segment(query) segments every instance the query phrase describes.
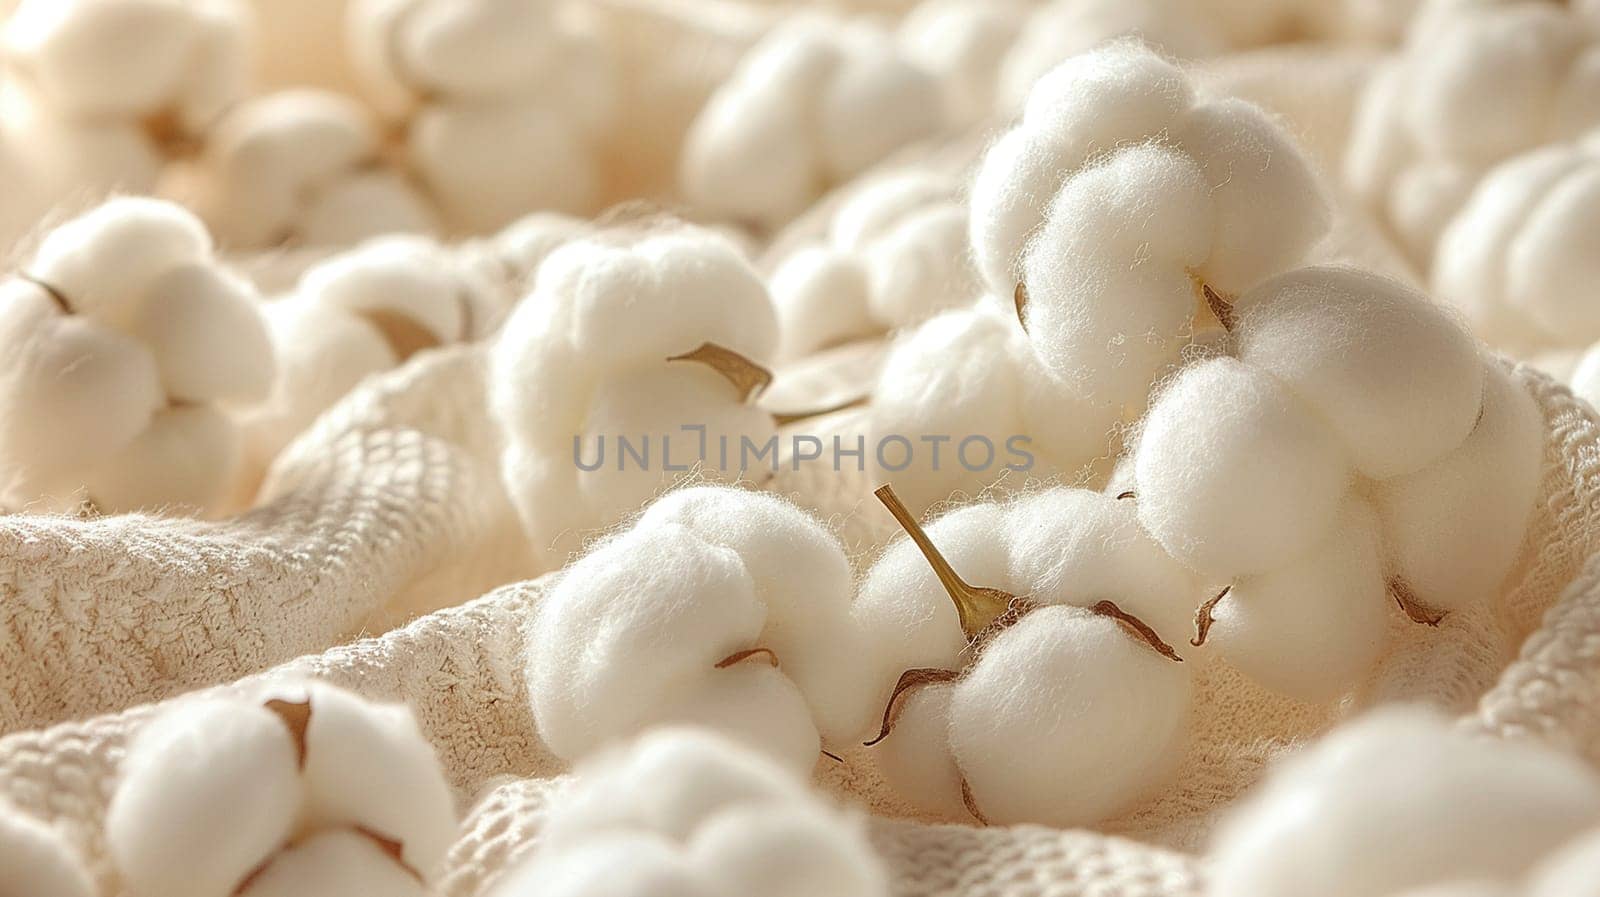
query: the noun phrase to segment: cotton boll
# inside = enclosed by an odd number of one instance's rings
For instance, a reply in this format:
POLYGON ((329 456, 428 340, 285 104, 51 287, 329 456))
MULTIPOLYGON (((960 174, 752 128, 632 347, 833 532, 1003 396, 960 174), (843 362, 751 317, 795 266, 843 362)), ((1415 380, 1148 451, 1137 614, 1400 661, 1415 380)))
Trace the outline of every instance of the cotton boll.
POLYGON ((181 704, 149 723, 137 736, 121 766, 121 780, 106 814, 107 847, 132 897, 226 897, 292 833, 301 799, 295 744, 280 718, 262 707, 233 702, 197 700, 181 704))
POLYGON ((357 893, 374 897, 425 897, 427 891, 419 880, 384 853, 384 849, 370 837, 351 831, 334 830, 316 834, 279 854, 237 894, 241 897, 330 897, 357 893))
POLYGON ((873 40, 856 49, 820 96, 817 122, 820 129, 822 157, 827 170, 841 181, 866 169, 900 147, 936 132, 943 124, 942 101, 937 83, 923 70, 905 61, 887 41, 873 40))
POLYGON ((1366 501, 1350 498, 1325 542, 1273 571, 1237 580, 1213 610, 1207 644, 1243 673, 1269 689, 1301 701, 1320 703, 1335 699, 1355 685, 1375 666, 1384 648, 1390 600, 1384 574, 1378 517, 1366 501))
POLYGON ((148 353, 129 337, 78 316, 62 314, 44 288, 14 277, 0 284, 0 345, 6 346, 7 363, 0 367, 0 450, 5 466, 14 470, 73 471, 98 463, 135 439, 165 402, 155 364, 148 353))
POLYGON ((462 339, 466 334, 468 306, 463 296, 463 285, 443 256, 443 251, 429 241, 400 237, 376 239, 350 252, 339 254, 305 272, 296 291, 313 301, 363 317, 384 332, 395 351, 402 359, 421 348, 462 339))
POLYGON ((1600 830, 1575 839, 1539 863, 1531 878, 1527 891, 1528 897, 1595 897, 1600 894, 1600 880, 1595 877, 1595 870, 1600 867, 1600 830))
POLYGON ((998 77, 1001 64, 1023 27, 1029 7, 1011 0, 925 0, 912 9, 901 22, 898 33, 899 42, 910 60, 936 75, 941 82, 945 105, 954 121, 976 124, 991 115, 995 107, 998 77))
POLYGON ((717 815, 698 830, 688 848, 692 861, 708 870, 710 878, 729 894, 760 894, 772 897, 808 897, 825 894, 831 897, 874 897, 888 893, 887 875, 857 829, 842 826, 832 813, 794 809, 780 815, 765 808, 738 808, 717 815))
POLYGON ((1535 501, 1543 466, 1544 425, 1537 406, 1520 384, 1495 365, 1485 371, 1482 418, 1459 448, 1416 473, 1383 481, 1376 494, 1393 569, 1424 605, 1437 610, 1462 609, 1493 598, 1517 557, 1535 501))
POLYGON ((1531 742, 1480 739, 1454 730, 1443 720, 1417 710, 1388 710, 1347 726, 1279 766, 1255 793, 1229 814, 1214 843, 1211 886, 1215 893, 1249 897, 1289 894, 1308 897, 1383 897, 1443 881, 1514 880, 1551 847, 1600 822, 1600 779, 1576 759, 1531 742))
POLYGON ((490 889, 489 897, 694 897, 729 897, 715 890, 678 850, 660 838, 648 834, 620 832, 600 836, 570 849, 541 855, 512 869, 490 889))
POLYGON ((1351 463, 1335 435, 1274 377, 1233 359, 1221 358, 1196 363, 1179 374, 1148 413, 1135 462, 1140 520, 1169 553, 1197 571, 1223 579, 1270 571, 1314 546, 1329 530, 1352 479, 1351 463))
POLYGON ((1210 197, 1216 213, 1214 245, 1199 271, 1210 285, 1224 293, 1234 293, 1299 262, 1329 230, 1331 215, 1310 163, 1267 112, 1244 100, 1229 98, 1197 106, 1184 119, 1173 137, 1195 160, 1211 188, 1210 197))
POLYGON ((96 890, 80 858, 70 849, 61 835, 41 822, 23 815, 4 804, 0 804, 0 868, 6 869, 6 880, 0 883, 0 897, 92 897, 96 890))
POLYGON ((130 330, 153 352, 168 397, 181 402, 229 401, 245 403, 263 400, 270 391, 274 370, 273 347, 253 288, 246 282, 211 265, 192 264, 174 267, 152 281, 149 294, 133 313, 130 330))
POLYGON ((1008 533, 1011 582, 1030 584, 1029 599, 1040 604, 1063 604, 1087 607, 1108 599, 1152 627, 1169 643, 1181 644, 1192 625, 1199 589, 1188 573, 1141 530, 1134 501, 1119 500, 1109 495, 1077 489, 1052 489, 1021 500, 1011 513, 1013 520, 1008 533))
POLYGON ((1600 165, 1591 160, 1581 171, 1570 173, 1546 192, 1536 208, 1532 209, 1515 239, 1506 250, 1506 289, 1542 328, 1554 335, 1600 335, 1600 315, 1591 309, 1588 292, 1599 274, 1591 237, 1600 223, 1600 165))
POLYGON ((412 86, 425 92, 477 96, 501 93, 507 85, 522 84, 543 74, 551 48, 551 3, 505 1, 462 4, 446 2, 411 2, 390 34, 394 64, 412 82, 412 86))
MULTIPOLYGON (((787 672, 772 666, 759 657, 708 673, 678 700, 665 702, 653 712, 662 724, 702 726, 760 753, 800 776, 812 771, 823 744, 806 697, 787 672)), ((831 695, 818 695, 821 700, 831 695)))
POLYGON ((788 257, 773 274, 770 283, 772 298, 778 314, 781 338, 780 357, 797 358, 828 347, 873 334, 880 326, 870 313, 870 286, 868 273, 854 257, 824 246, 813 246, 802 249, 788 257))
POLYGON ((307 694, 311 710, 305 734, 305 759, 302 773, 307 791, 306 820, 318 827, 347 826, 400 843, 404 864, 425 876, 435 869, 454 840, 456 828, 452 796, 433 748, 420 731, 408 707, 373 704, 340 689, 312 685, 307 694))
POLYGON ((171 203, 145 198, 118 197, 54 229, 44 237, 28 269, 29 274, 59 291, 75 313, 97 313, 117 306, 126 296, 145 294, 154 280, 170 269, 185 264, 205 264, 210 257, 211 239, 203 224, 193 214, 171 203))
POLYGON ((1297 270, 1266 281, 1238 300, 1237 355, 1241 361, 1278 379, 1319 414, 1341 438, 1358 470, 1379 479, 1415 472, 1460 445, 1475 425, 1482 406, 1484 368, 1476 343, 1442 307, 1393 280, 1348 268, 1316 267, 1297 270))
POLYGON ((1062 188, 1024 256, 1022 272, 1028 300, 1023 316, 1024 326, 1044 365, 1076 392, 1104 403, 1142 405, 1159 370, 1175 361, 1195 307, 1195 287, 1189 271, 1206 261, 1215 233, 1216 208, 1202 171, 1185 155, 1153 145, 1122 150, 1071 178, 1062 188))
POLYGON ((241 455, 241 440, 237 429, 225 413, 210 405, 179 405, 156 412, 147 428, 106 462, 84 474, 81 480, 89 495, 104 512, 151 511, 170 506, 203 511, 211 509, 235 474, 241 455))
POLYGON ((534 278, 545 259, 557 249, 568 242, 590 234, 593 229, 588 221, 559 213, 547 212, 535 212, 518 219, 488 240, 492 252, 521 288, 531 287, 534 278))
POLYGON ((810 143, 802 100, 793 96, 765 97, 757 87, 729 84, 714 94, 694 121, 684 141, 678 178, 683 192, 705 210, 720 217, 776 228, 804 209, 823 188, 818 152, 810 143))
POLYGON ((918 809, 950 819, 966 819, 968 812, 961 799, 962 774, 953 757, 949 743, 949 707, 954 686, 946 682, 919 687, 905 695, 892 736, 873 746, 875 764, 891 788, 918 809))
POLYGON ((560 110, 537 101, 498 100, 473 103, 442 104, 428 107, 414 119, 410 139, 413 160, 419 174, 441 206, 449 226, 462 233, 497 231, 533 208, 578 213, 595 203, 599 181, 589 149, 560 110))
POLYGON ((1117 622, 1077 608, 1044 606, 995 637, 953 693, 950 709, 950 744, 975 800, 987 819, 1001 823, 1034 822, 1063 828, 1111 818, 1162 784, 1177 761, 1185 734, 1192 687, 1190 673, 1125 632, 1117 622))
POLYGON ((969 303, 980 295, 981 289, 967 255, 967 212, 961 206, 951 205, 922 212, 910 217, 874 245, 868 257, 871 308, 876 317, 893 325, 914 323, 940 311, 969 303))

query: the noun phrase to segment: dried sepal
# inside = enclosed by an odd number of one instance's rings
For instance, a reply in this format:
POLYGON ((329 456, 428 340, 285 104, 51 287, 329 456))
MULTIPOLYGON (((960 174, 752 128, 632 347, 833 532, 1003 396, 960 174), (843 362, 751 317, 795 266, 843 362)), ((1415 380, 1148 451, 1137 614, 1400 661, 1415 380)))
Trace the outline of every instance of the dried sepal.
POLYGON ((961 778, 961 793, 963 804, 971 815, 982 825, 986 827, 992 824, 978 806, 970 785, 964 774, 961 778))
POLYGON ((962 671, 933 668, 919 668, 905 671, 898 680, 886 705, 878 735, 863 744, 868 747, 874 746, 889 736, 904 708, 904 698, 913 690, 923 686, 957 681, 963 675, 962 671))
POLYGON ((1090 608, 1091 612, 1115 620, 1129 628, 1143 641, 1159 654, 1175 662, 1183 662, 1183 658, 1168 644, 1162 640, 1155 630, 1138 618, 1122 610, 1116 603, 1109 600, 1101 600, 1090 608))
POLYGON ((1399 576, 1389 578, 1388 586, 1398 605, 1412 622, 1436 628, 1443 620, 1446 612, 1433 610, 1418 600, 1407 582, 1399 576))
POLYGON ((304 701, 290 701, 279 699, 267 700, 263 706, 281 720, 289 734, 295 746, 298 767, 303 770, 306 764, 307 754, 307 734, 311 720, 312 708, 309 699, 304 701))
POLYGON ((1013 605, 1018 597, 999 589, 972 586, 963 580, 933 543, 914 516, 908 510, 888 484, 875 490, 874 494, 884 505, 920 550, 954 603, 963 629, 970 643, 975 640, 1013 605))
POLYGON ((1134 490, 1126 490, 1121 492, 1115 496, 1116 500, 1132 500, 1136 498, 1136 494, 1134 490))
POLYGON ((1210 630, 1214 624, 1214 608, 1232 591, 1232 584, 1222 589, 1218 594, 1201 605, 1196 611, 1195 620, 1196 636, 1190 640, 1190 644, 1195 647, 1201 647, 1206 643, 1210 630))
POLYGON ((1201 283, 1201 291, 1207 306, 1225 330, 1231 333, 1236 328, 1236 317, 1232 302, 1219 295, 1209 284, 1201 283))
POLYGON ((1026 330, 1026 322, 1025 313, 1029 300, 1029 295, 1025 282, 1018 281, 1014 291, 1014 306, 1019 324, 1026 330))
POLYGON ((770 649, 762 647, 757 647, 736 652, 723 659, 715 664, 716 669, 724 669, 730 667, 753 657, 764 655, 770 665, 775 668, 779 666, 779 660, 775 652, 770 649))
POLYGON ((420 883, 425 881, 422 873, 407 862, 404 857, 404 843, 363 826, 356 826, 353 831, 372 842, 380 851, 408 875, 420 883))
POLYGON ((741 402, 748 401, 766 389, 774 378, 770 371, 741 354, 715 343, 708 342, 689 352, 667 358, 669 362, 688 361, 707 365, 716 371, 735 387, 741 402))

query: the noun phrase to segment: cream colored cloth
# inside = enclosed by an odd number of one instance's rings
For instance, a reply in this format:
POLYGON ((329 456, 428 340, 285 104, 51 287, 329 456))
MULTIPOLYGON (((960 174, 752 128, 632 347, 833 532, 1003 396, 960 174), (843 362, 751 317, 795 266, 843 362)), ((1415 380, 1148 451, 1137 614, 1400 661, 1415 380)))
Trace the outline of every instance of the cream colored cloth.
MULTIPOLYGON (((1581 568, 1600 546, 1600 423, 1588 406, 1530 368, 1515 373, 1538 400, 1549 431, 1544 484, 1522 557, 1495 612, 1449 619, 1438 629, 1399 623, 1394 649, 1358 699, 1343 709, 1317 709, 1268 696, 1219 663, 1204 676, 1196 740, 1176 785, 1102 834, 1025 827, 993 830, 891 819, 906 813, 876 779, 863 748, 818 765, 819 784, 876 816, 872 832, 904 895, 1191 895, 1201 893, 1201 851, 1218 811, 1252 783, 1271 758, 1327 727, 1338 714, 1375 700, 1420 699, 1463 714, 1468 723, 1494 734, 1535 734, 1600 756, 1600 565, 1581 568), (1516 648, 1564 588, 1565 595, 1513 664, 1516 648)), ((444 875, 446 894, 475 895, 536 838, 538 818, 563 766, 539 743, 522 679, 522 625, 547 585, 543 578, 500 588, 466 604, 437 611, 395 631, 284 664, 264 676, 317 676, 379 699, 408 701, 439 752, 464 809, 475 802, 444 875)), ((332 445, 398 443, 432 447, 393 465, 414 470, 374 477, 369 466, 329 493, 374 491, 373 504, 385 503, 374 483, 437 482, 439 503, 463 515, 440 521, 484 520, 458 508, 484 500, 485 452, 494 450, 479 408, 461 400, 481 389, 481 352, 469 348, 439 352, 366 388, 291 450, 272 483, 287 494, 310 494, 311 484, 330 480, 296 474, 332 445)), ((144 706, 0 739, 0 797, 55 823, 82 849, 107 895, 119 893, 116 877, 105 856, 101 820, 127 739, 153 710, 144 706)), ((892 525, 869 498, 866 477, 828 474, 819 482, 785 472, 771 487, 804 496, 857 546, 878 542, 892 525)), ((378 540, 306 512, 300 536, 309 557, 335 558, 375 547, 378 540)), ((184 606, 216 626, 212 642, 226 646, 224 622, 242 616, 240 593, 212 591, 184 606)), ((92 704, 104 704, 129 691, 176 692, 184 683, 167 676, 154 686, 118 672, 118 688, 92 691, 92 704)), ((297 604, 320 627, 351 616, 351 601, 333 601, 297 604)), ((210 531, 218 544, 192 548, 195 556, 243 550, 245 531, 223 542, 219 523, 210 531)), ((440 545, 415 538, 404 546, 439 558, 463 542, 439 533, 440 545)), ((15 657, 26 670, 48 662, 46 647, 15 657)), ((147 538, 140 552, 160 551, 166 543, 147 538)), ((851 415, 838 415, 831 426, 849 427, 851 415)), ((79 533, 85 524, 59 523, 60 528, 79 533)), ((388 550, 414 563, 397 542, 388 550)), ((114 657, 108 629, 102 654, 114 657)), ((68 632, 34 644, 60 644, 68 632)), ((152 576, 161 559, 146 557, 152 576)))

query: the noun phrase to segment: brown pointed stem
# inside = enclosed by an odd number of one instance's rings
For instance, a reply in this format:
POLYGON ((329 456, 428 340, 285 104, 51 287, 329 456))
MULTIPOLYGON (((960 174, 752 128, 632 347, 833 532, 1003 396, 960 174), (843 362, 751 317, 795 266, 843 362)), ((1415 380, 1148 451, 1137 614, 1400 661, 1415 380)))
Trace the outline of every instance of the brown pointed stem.
POLYGON ((886 485, 876 490, 875 494, 918 547, 955 605, 962 628, 969 640, 974 640, 1011 606, 1017 597, 1000 589, 971 586, 960 577, 927 535, 917 520, 902 503, 890 485, 886 485))
POLYGON ((276 699, 267 701, 264 705, 265 709, 279 717, 287 730, 296 748, 298 766, 303 769, 305 765, 307 752, 307 733, 312 711, 309 700, 297 702, 276 699))
POLYGON ((1113 601, 1103 600, 1089 608, 1092 612, 1112 619, 1127 626, 1155 651, 1164 657, 1175 662, 1183 662, 1183 658, 1168 644, 1162 640, 1154 630, 1140 619, 1122 610, 1113 601))
POLYGON ((1236 327, 1236 318, 1232 303, 1221 296, 1208 284, 1201 283, 1201 290, 1207 304, 1213 314, 1226 331, 1231 333, 1236 327))
POLYGON ((1025 311, 1029 301, 1029 294, 1024 282, 1019 281, 1016 286, 1014 293, 1014 305, 1019 323, 1026 332, 1025 311))
POLYGON ((667 358, 669 362, 687 361, 704 364, 715 370, 734 386, 741 402, 748 401, 763 391, 773 380, 771 372, 742 355, 718 344, 707 342, 690 352, 667 358))
POLYGON ((926 685, 953 682, 960 678, 962 672, 935 668, 920 668, 905 671, 897 682, 886 705, 879 734, 863 744, 868 748, 882 741, 890 734, 904 709, 904 698, 910 691, 926 685))
POLYGON ((770 648, 758 647, 736 652, 720 661, 714 666, 718 669, 724 669, 756 656, 765 655, 771 667, 779 667, 779 660, 776 654, 770 648))
POLYGON ((1388 586, 1397 603, 1412 622, 1437 628, 1446 613, 1431 609, 1417 599, 1407 583, 1401 577, 1395 576, 1388 581, 1388 586))
POLYGON ((1116 496, 1116 500, 1130 500, 1135 499, 1136 495, 1135 491, 1131 490, 1127 490, 1120 493, 1116 496))
POLYGON ((1190 640, 1190 644, 1195 647, 1203 646, 1207 640, 1209 632, 1214 623, 1214 608, 1231 592, 1232 584, 1221 590, 1218 594, 1201 605, 1197 610, 1195 618, 1196 636, 1190 640))

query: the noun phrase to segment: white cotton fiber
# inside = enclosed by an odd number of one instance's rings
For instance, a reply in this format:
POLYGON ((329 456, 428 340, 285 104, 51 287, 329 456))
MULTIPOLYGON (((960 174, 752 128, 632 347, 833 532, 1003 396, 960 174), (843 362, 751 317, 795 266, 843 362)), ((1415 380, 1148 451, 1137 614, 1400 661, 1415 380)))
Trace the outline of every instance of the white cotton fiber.
POLYGON ((27 269, 28 274, 60 291, 74 313, 101 313, 148 289, 154 280, 176 266, 205 263, 210 256, 211 240, 203 224, 192 213, 172 203, 146 198, 118 197, 52 230, 45 236, 27 269))
POLYGON ((509 871, 490 892, 493 897, 521 897, 532 893, 595 897, 729 897, 736 894, 861 897, 884 897, 888 882, 858 823, 808 794, 801 779, 762 757, 702 729, 665 728, 602 753, 582 764, 547 820, 535 853, 509 871))
POLYGON ((966 209, 955 203, 913 214, 874 244, 867 260, 872 310, 879 319, 897 325, 912 323, 944 309, 969 303, 980 295, 981 290, 968 258, 966 209))
POLYGON ((6 804, 0 802, 0 868, 6 869, 4 880, 0 880, 0 897, 92 897, 95 889, 82 860, 59 833, 42 822, 23 815, 6 804))
POLYGON ((457 341, 467 336, 469 303, 466 289, 456 271, 446 262, 442 248, 426 241, 407 237, 378 238, 308 269, 295 289, 302 298, 364 318, 386 334, 397 355, 403 358, 423 346, 415 345, 420 339, 439 344, 457 341))
POLYGON ((873 758, 886 783, 914 807, 946 819, 962 819, 970 817, 961 797, 962 773, 952 754, 949 742, 949 710, 954 684, 936 683, 918 687, 905 695, 891 736, 872 747, 873 758))
POLYGON ((357 894, 373 897, 426 897, 427 892, 421 881, 386 855, 383 848, 370 837, 350 830, 332 830, 316 834, 283 851, 257 874, 236 897, 318 897, 357 894))
POLYGON ((866 22, 838 22, 802 17, 778 25, 747 53, 732 76, 712 95, 686 135, 680 166, 680 184, 690 200, 713 214, 770 228, 786 222, 832 185, 848 180, 900 147, 937 132, 945 120, 938 84, 931 74, 905 58, 889 34, 866 22))
POLYGON ((1212 892, 1237 897, 1391 897, 1412 888, 1455 881, 1516 879, 1553 846, 1600 823, 1600 779, 1579 760, 1532 742, 1485 739, 1454 731, 1446 721, 1419 710, 1391 709, 1368 717, 1326 737, 1280 765, 1219 830, 1212 853, 1212 892))
POLYGON ((246 404, 265 400, 270 390, 275 367, 272 343, 260 307, 260 298, 248 282, 211 264, 192 264, 172 267, 149 284, 149 294, 132 312, 129 328, 153 353, 167 395, 176 402, 225 401, 246 404))
POLYGON ((62 314, 44 288, 14 277, 0 284, 0 345, 7 347, 4 364, 0 364, 0 452, 10 470, 75 471, 99 462, 138 436, 165 402, 154 360, 132 338, 79 317, 62 314))
MULTIPOLYGON (((807 698, 787 672, 773 667, 763 654, 702 677, 676 700, 666 700, 650 710, 646 724, 703 727, 759 754, 802 776, 816 765, 823 744, 807 698)), ((818 695, 818 703, 830 696, 818 695)))
POLYGON ((1349 458, 1336 436, 1309 408, 1274 377, 1229 357, 1196 363, 1178 375, 1153 406, 1145 423, 1135 462, 1140 521, 1171 554, 1198 571, 1224 580, 1272 570, 1312 547, 1328 533, 1353 479, 1349 458))
POLYGON ((236 426, 226 413, 211 405, 176 405, 157 411, 143 431, 98 466, 83 472, 80 479, 90 498, 104 512, 156 511, 170 507, 203 512, 225 492, 234 475, 241 456, 241 438, 236 426))
POLYGON ((452 796, 435 752, 418 727, 409 707, 373 703, 340 689, 314 685, 306 691, 312 710, 305 734, 305 760, 302 773, 307 792, 306 822, 319 827, 350 827, 400 843, 405 864, 423 876, 435 870, 455 838, 456 828, 452 796))
POLYGON ((1031 822, 1067 828, 1110 818, 1162 784, 1177 760, 1186 734, 1192 684, 1189 672, 1123 630, 1117 622, 1078 608, 1048 607, 1033 611, 990 643, 951 697, 949 743, 984 818, 997 823, 1031 822))
POLYGON ((1520 550, 1542 475, 1545 429, 1538 407, 1520 384, 1496 364, 1486 366, 1482 417, 1459 448, 1416 473, 1380 482, 1376 495, 1393 572, 1404 580, 1420 603, 1439 611, 1464 608, 1496 597, 1520 550))
POLYGON ((870 313, 870 284, 868 272, 855 257, 830 247, 812 246, 800 250, 786 258, 773 274, 769 283, 779 320, 782 358, 799 358, 818 350, 874 334, 880 326, 870 313))
POLYGON ((1300 701, 1320 703, 1336 699, 1354 687, 1373 667, 1384 650, 1392 604, 1384 574, 1384 559, 1377 515, 1366 501, 1352 497, 1341 511, 1333 529, 1322 543, 1269 572, 1236 580, 1214 608, 1206 644, 1236 668, 1265 687, 1300 701))
POLYGON ((1348 450, 1356 468, 1369 477, 1382 478, 1415 472, 1459 446, 1475 425, 1482 407, 1484 368, 1477 345, 1450 313, 1422 294, 1389 279, 1350 268, 1314 267, 1301 269, 1270 279, 1240 298, 1236 350, 1239 360, 1276 378, 1328 422, 1348 450))
POLYGON ((107 847, 132 897, 229 897, 251 872, 292 834, 302 798, 295 743, 280 718, 262 707, 239 702, 197 700, 179 704, 150 723, 139 733, 120 767, 121 782, 106 813, 107 847))

